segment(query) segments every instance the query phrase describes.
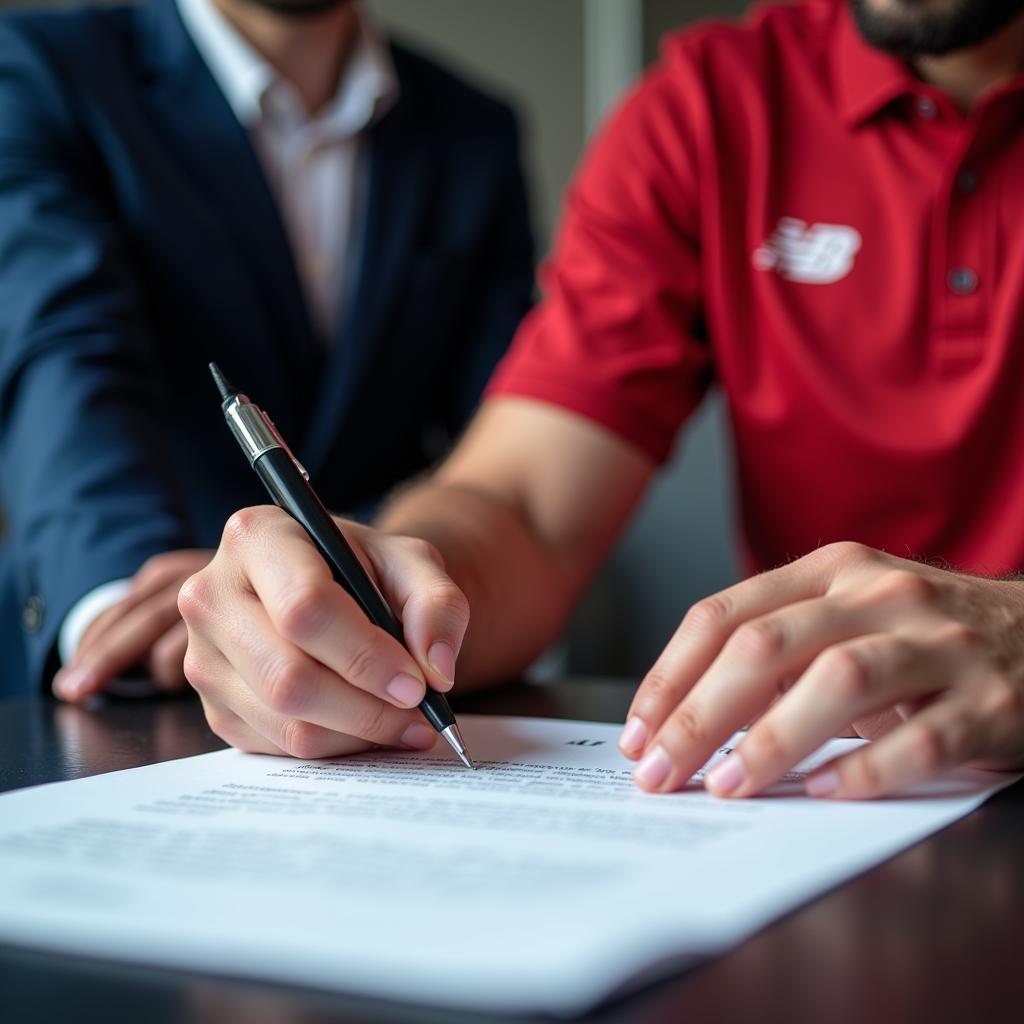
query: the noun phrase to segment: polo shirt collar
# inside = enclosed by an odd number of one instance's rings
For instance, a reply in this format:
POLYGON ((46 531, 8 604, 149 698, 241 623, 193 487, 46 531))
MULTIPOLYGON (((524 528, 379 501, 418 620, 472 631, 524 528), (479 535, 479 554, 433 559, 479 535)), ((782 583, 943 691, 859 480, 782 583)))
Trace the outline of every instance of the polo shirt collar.
POLYGON ((836 93, 842 118, 849 127, 856 127, 873 117, 894 100, 919 90, 922 84, 903 60, 872 47, 863 39, 856 25, 848 0, 842 0, 836 28, 834 60, 836 93))
MULTIPOLYGON (((183 23, 210 72, 238 120, 246 129, 253 129, 267 117, 267 107, 275 105, 272 98, 288 96, 293 107, 298 106, 294 91, 209 0, 176 0, 183 23)), ((357 33, 352 52, 334 98, 315 118, 324 135, 343 137, 354 135, 382 115, 396 100, 399 92, 398 79, 387 46, 370 20, 360 11, 357 33)))

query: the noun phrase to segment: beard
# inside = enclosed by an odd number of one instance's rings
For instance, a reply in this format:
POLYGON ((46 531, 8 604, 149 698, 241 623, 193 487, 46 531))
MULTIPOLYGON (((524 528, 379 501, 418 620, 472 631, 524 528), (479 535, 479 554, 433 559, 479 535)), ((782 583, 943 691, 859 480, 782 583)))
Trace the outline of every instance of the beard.
POLYGON ((941 6, 927 0, 888 0, 880 11, 878 0, 850 0, 855 21, 863 38, 873 47, 907 59, 922 56, 938 56, 974 46, 995 34, 1024 12, 1024 0, 949 0, 941 6))
POLYGON ((313 17, 352 3, 354 0, 243 0, 254 7, 260 7, 286 17, 296 18, 313 17))

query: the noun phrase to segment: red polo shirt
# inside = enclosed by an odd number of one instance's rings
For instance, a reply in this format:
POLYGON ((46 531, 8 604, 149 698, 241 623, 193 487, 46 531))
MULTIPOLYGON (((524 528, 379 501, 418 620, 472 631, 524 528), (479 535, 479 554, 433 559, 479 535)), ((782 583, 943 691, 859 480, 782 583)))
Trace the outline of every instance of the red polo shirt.
POLYGON ((762 9, 745 26, 707 25, 668 38, 660 65, 647 75, 600 133, 569 190, 556 249, 543 275, 545 299, 525 321, 488 394, 528 396, 563 406, 620 434, 660 462, 667 457, 680 427, 714 380, 727 394, 737 455, 743 531, 751 568, 768 568, 832 540, 855 539, 897 554, 944 558, 956 566, 994 573, 1024 567, 1024 75, 995 90, 964 117, 943 93, 916 79, 904 65, 863 43, 843 2, 819 1, 762 9))

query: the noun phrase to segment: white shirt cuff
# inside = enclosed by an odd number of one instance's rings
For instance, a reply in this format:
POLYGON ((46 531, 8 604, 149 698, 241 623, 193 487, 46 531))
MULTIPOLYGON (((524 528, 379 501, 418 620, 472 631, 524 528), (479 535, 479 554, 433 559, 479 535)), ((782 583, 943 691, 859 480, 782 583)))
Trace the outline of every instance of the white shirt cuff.
POLYGON ((66 664, 73 658, 86 631, 97 617, 124 597, 130 586, 131 580, 126 578, 108 582, 95 588, 79 600, 70 610, 62 623, 58 636, 58 653, 62 664, 66 664))

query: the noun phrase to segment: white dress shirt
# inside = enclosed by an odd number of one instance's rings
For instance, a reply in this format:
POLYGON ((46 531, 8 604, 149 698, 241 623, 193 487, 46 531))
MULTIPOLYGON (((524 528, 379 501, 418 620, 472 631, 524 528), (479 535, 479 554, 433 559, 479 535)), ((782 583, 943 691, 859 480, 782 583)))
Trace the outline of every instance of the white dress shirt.
POLYGON ((388 49, 362 10, 349 59, 333 100, 314 116, 309 117, 295 88, 281 78, 209 0, 177 0, 180 15, 196 46, 240 123, 248 130, 287 229, 300 279, 316 326, 326 341, 331 339, 350 276, 347 272, 358 242, 365 178, 364 130, 384 113, 397 97, 398 83, 388 49))
MULTIPOLYGON (((282 216, 314 327, 326 345, 331 343, 355 274, 366 192, 365 130, 393 104, 398 94, 398 82, 387 46, 363 11, 359 10, 356 38, 333 100, 315 115, 309 116, 296 89, 276 72, 209 0, 176 0, 183 24, 236 117, 248 132, 282 216)), ((57 646, 63 664, 72 658, 88 626, 103 611, 118 601, 127 592, 128 580, 114 580, 93 590, 76 603, 62 623, 57 646)))

